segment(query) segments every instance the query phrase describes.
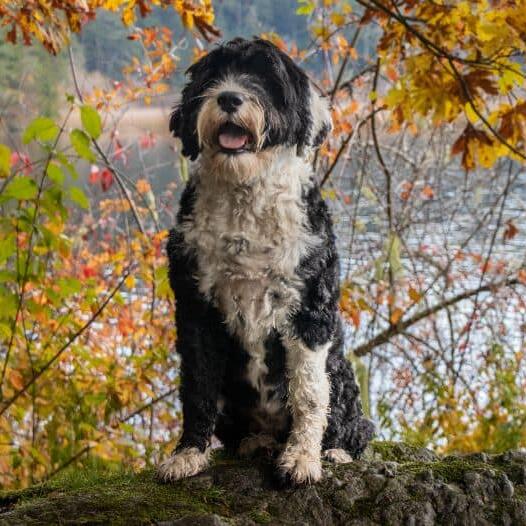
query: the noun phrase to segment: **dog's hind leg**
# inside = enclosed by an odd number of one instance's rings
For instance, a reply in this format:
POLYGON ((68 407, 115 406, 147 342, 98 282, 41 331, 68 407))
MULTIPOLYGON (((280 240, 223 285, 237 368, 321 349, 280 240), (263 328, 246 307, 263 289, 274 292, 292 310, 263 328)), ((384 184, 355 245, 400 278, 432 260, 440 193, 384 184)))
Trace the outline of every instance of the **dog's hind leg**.
POLYGON ((354 459, 358 459, 374 435, 374 424, 363 415, 358 386, 356 382, 352 366, 342 352, 341 344, 328 356, 327 369, 331 384, 331 409, 323 442, 323 448, 327 450, 343 449, 354 459))

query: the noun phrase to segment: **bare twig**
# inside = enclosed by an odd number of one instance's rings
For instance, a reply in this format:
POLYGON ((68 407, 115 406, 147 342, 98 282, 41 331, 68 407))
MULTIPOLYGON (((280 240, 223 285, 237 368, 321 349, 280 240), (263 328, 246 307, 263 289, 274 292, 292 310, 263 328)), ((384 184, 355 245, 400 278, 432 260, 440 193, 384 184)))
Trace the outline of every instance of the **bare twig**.
POLYGON ((377 347, 389 341, 391 337, 400 334, 405 331, 410 327, 422 320, 429 317, 446 308, 484 292, 517 285, 521 283, 518 278, 513 278, 496 283, 483 285, 483 286, 468 290, 420 312, 405 320, 400 321, 396 324, 393 324, 373 338, 369 341, 355 348, 352 352, 359 357, 367 354, 377 347))

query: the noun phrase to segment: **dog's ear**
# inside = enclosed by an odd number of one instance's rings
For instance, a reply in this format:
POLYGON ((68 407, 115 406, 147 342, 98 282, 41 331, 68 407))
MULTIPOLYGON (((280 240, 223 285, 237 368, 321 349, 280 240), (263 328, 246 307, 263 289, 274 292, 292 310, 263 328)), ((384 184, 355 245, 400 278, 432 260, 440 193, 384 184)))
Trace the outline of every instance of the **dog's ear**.
POLYGON ((169 129, 174 137, 181 138, 182 116, 182 112, 181 107, 178 103, 174 108, 171 114, 169 124, 169 129))
POLYGON ((297 145, 298 155, 303 155, 307 151, 319 147, 323 142, 332 128, 332 120, 327 99, 321 96, 318 90, 308 78, 304 71, 286 54, 280 50, 273 44, 265 40, 255 40, 259 45, 268 49, 270 61, 274 63, 283 86, 283 90, 286 126, 289 134, 289 141, 297 145))
POLYGON ((209 69, 212 52, 199 60, 187 69, 186 74, 190 79, 182 91, 181 101, 175 106, 170 118, 169 128, 174 137, 180 138, 182 143, 182 154, 193 161, 198 157, 200 150, 198 140, 196 127, 197 123, 197 116, 200 104, 200 95, 206 80, 205 76, 209 69))
POLYGON ((190 108, 186 109, 183 101, 175 107, 170 117, 169 126, 170 131, 173 135, 181 140, 182 144, 182 154, 187 157, 189 157, 192 161, 196 159, 199 153, 199 149, 195 125, 195 117, 192 116, 190 108))
POLYGON ((311 118, 311 124, 309 132, 308 145, 312 148, 317 148, 323 143, 332 129, 332 119, 328 99, 320 95, 317 89, 310 82, 310 99, 309 103, 311 118))

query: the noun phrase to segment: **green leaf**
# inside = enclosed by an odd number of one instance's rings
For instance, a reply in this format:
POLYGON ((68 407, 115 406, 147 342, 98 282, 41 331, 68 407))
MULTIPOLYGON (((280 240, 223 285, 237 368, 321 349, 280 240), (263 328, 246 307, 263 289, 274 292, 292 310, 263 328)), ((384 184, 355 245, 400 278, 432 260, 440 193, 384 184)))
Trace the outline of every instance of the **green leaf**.
POLYGON ((100 116, 95 108, 91 106, 87 105, 83 105, 80 109, 81 114, 81 118, 82 124, 85 130, 93 139, 97 139, 100 135, 102 130, 102 125, 100 116))
POLYGON ((0 144, 0 177, 6 177, 10 172, 10 167, 11 151, 5 144, 0 144))
POLYGON ((86 195, 82 189, 78 187, 72 187, 70 190, 70 198, 81 207, 85 209, 89 209, 89 201, 86 195))
POLYGON ((33 199, 37 196, 38 190, 37 186, 34 180, 28 176, 17 176, 9 182, 4 191, 3 196, 20 200, 28 200, 33 199))
POLYGON ((72 278, 59 278, 56 283, 59 289, 61 297, 67 297, 80 292, 81 288, 81 283, 78 279, 72 278))
POLYGON ((42 193, 40 201, 41 208, 47 212, 50 217, 56 220, 56 213, 58 212, 64 218, 63 194, 63 190, 61 186, 53 185, 48 188, 42 193))
MULTIPOLYGON (((0 263, 4 262, 10 257, 15 254, 16 250, 16 239, 14 233, 10 233, 4 238, 0 240, 0 263)), ((0 282, 2 279, 0 275, 0 282)))
POLYGON ((187 158, 180 154, 179 159, 179 172, 181 179, 184 183, 188 182, 189 178, 188 171, 188 163, 187 158))
POLYGON ((8 325, 4 323, 0 323, 0 341, 7 341, 11 336, 11 327, 8 325))
POLYGON ((63 185, 65 178, 64 174, 59 166, 53 163, 50 163, 47 168, 47 175, 52 182, 59 186, 63 185))
POLYGON ((75 166, 69 160, 62 152, 56 152, 55 156, 57 160, 61 163, 63 167, 67 169, 73 179, 77 180, 78 178, 78 173, 76 170, 75 166))
POLYGON ((39 140, 43 142, 53 142, 57 137, 59 132, 59 128, 52 119, 45 117, 38 117, 31 122, 25 130, 22 137, 23 143, 27 144, 35 140, 39 140))
POLYGON ((398 276, 403 269, 400 255, 401 249, 401 245, 400 238, 396 234, 392 233, 389 239, 388 244, 388 256, 389 264, 394 275, 398 276))
POLYGON ((314 11, 315 7, 316 7, 314 2, 307 0, 299 0, 300 5, 301 4, 305 4, 297 8, 296 13, 296 14, 300 15, 304 15, 308 16, 309 15, 314 11))
POLYGON ((75 129, 71 132, 70 137, 71 143, 78 155, 82 158, 91 162, 95 162, 96 158, 94 154, 90 148, 90 139, 88 135, 83 131, 79 129, 75 129))

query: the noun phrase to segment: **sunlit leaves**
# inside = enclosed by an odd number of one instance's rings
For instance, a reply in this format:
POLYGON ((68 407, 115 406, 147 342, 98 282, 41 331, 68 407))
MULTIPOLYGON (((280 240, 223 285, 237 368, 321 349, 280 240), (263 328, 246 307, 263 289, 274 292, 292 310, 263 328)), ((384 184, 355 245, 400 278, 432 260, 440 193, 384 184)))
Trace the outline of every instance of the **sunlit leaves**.
POLYGON ((0 178, 5 177, 9 174, 11 166, 11 150, 5 144, 0 144, 0 178))
POLYGON ((315 2, 314 2, 310 0, 299 0, 299 2, 297 2, 301 5, 297 8, 296 13, 299 15, 311 15, 314 10, 316 6, 315 2))
POLYGON ((88 105, 82 105, 80 109, 81 119, 82 124, 84 129, 87 133, 92 139, 97 139, 100 135, 102 131, 102 125, 100 116, 96 109, 88 105))
POLYGON ((11 198, 19 200, 30 200, 36 197, 38 190, 36 183, 31 177, 21 175, 12 179, 7 185, 1 194, 0 199, 7 199, 11 198))
POLYGON ((34 140, 37 140, 43 142, 51 142, 55 140, 59 132, 59 129, 55 122, 51 119, 46 117, 38 117, 30 123, 24 132, 22 138, 23 143, 27 144, 34 140))
POLYGON ((51 162, 48 166, 46 172, 49 179, 58 186, 60 187, 64 184, 65 176, 60 166, 55 163, 51 162))
POLYGON ((79 156, 84 159, 91 162, 96 162, 96 157, 90 147, 90 139, 88 135, 83 131, 79 129, 74 129, 70 134, 70 140, 73 147, 79 156))
MULTIPOLYGON (((105 199, 98 208, 90 202, 83 179, 78 177, 75 166, 81 159, 96 162, 93 141, 103 130, 96 109, 80 109, 82 128, 74 128, 69 135, 67 122, 60 128, 45 119, 36 119, 26 131, 32 158, 24 151, 0 150, 8 179, 0 187, 0 204, 3 214, 0 219, 0 348, 11 350, 2 356, 5 373, 0 379, 0 410, 5 410, 0 423, 0 440, 7 443, 16 431, 16 444, 0 455, 0 463, 9 459, 10 470, 0 473, 1 484, 27 484, 32 476, 37 481, 89 444, 93 455, 110 460, 126 458, 142 461, 129 436, 132 431, 142 445, 150 440, 133 420, 128 424, 125 417, 173 385, 173 361, 169 352, 173 344, 174 332, 165 329, 173 324, 169 303, 173 301, 163 258, 166 233, 149 232, 147 236, 131 232, 129 237, 112 229, 117 208, 124 217, 130 210, 129 200, 105 199), (83 338, 68 344, 73 335, 96 313, 105 297, 129 266, 131 260, 135 265, 134 272, 125 279, 122 294, 116 294, 83 338), (35 398, 21 396, 7 410, 4 404, 21 392, 42 367, 46 371, 34 386, 35 398), (61 353, 51 367, 45 369, 57 353, 61 353), (34 418, 38 426, 25 425, 34 418)), ((152 213, 145 204, 155 207, 155 200, 148 179, 138 179, 135 193, 142 196, 138 213, 144 216, 152 213)), ((108 190, 115 181, 112 170, 94 165, 91 175, 102 190, 108 190)), ((159 407, 155 415, 161 426, 171 425, 179 416, 169 407, 159 407)), ((115 139, 114 158, 125 159, 125 146, 115 139)))
POLYGON ((50 5, 47 0, 37 0, 31 3, 31 9, 27 9, 23 5, 16 2, 4 3, 0 9, 0 19, 2 25, 10 28, 5 37, 8 42, 16 43, 20 39, 27 45, 31 44, 34 39, 38 39, 51 53, 57 53, 64 44, 68 42, 70 33, 80 31, 86 21, 96 16, 96 11, 100 9, 120 12, 122 21, 126 26, 134 23, 138 15, 142 17, 148 15, 155 6, 174 9, 179 15, 185 27, 197 30, 205 39, 211 39, 218 36, 219 32, 213 24, 214 20, 214 13, 210 0, 181 1, 167 0, 59 0, 50 5))
POLYGON ((421 2, 401 2, 390 21, 385 10, 369 8, 365 15, 382 23, 383 30, 378 49, 381 59, 381 69, 392 83, 384 99, 391 111, 392 131, 397 131, 402 123, 419 126, 421 116, 436 126, 457 120, 466 120, 473 126, 477 126, 476 131, 464 132, 453 147, 453 154, 461 154, 463 167, 469 170, 476 166, 491 167, 500 157, 509 156, 524 163, 524 157, 512 151, 522 151, 526 136, 520 127, 514 126, 515 133, 497 138, 494 130, 507 126, 498 107, 504 103, 503 95, 513 95, 512 109, 520 107, 520 92, 524 87, 525 72, 523 63, 515 58, 526 52, 523 34, 526 21, 523 5, 507 2, 498 7, 483 0, 471 0, 448 4, 421 2))
POLYGON ((81 207, 85 209, 89 208, 89 201, 87 197, 82 189, 78 187, 71 187, 70 190, 70 195, 71 199, 81 207))

